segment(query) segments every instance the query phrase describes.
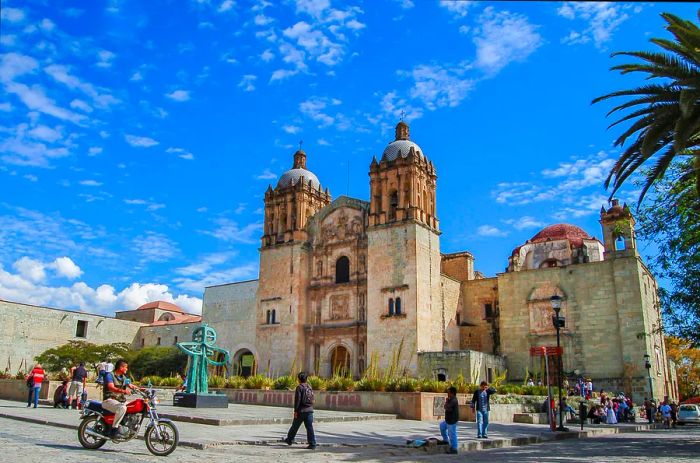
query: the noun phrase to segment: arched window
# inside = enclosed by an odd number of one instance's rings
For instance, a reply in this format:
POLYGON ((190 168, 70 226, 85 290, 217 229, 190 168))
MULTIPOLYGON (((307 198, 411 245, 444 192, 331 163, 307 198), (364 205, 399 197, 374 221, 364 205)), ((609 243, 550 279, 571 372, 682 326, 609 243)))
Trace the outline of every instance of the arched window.
POLYGON ((395 303, 395 314, 397 315, 401 315, 402 311, 401 302, 401 298, 397 297, 395 303))
POLYGON ((389 301, 388 306, 389 316, 393 316, 394 314, 394 309, 395 307, 393 298, 390 298, 389 301))
POLYGON ((398 206, 398 192, 394 190, 390 193, 389 198, 389 220, 395 220, 396 218, 396 210, 398 206))
POLYGON ((336 262, 336 269, 335 282, 338 283, 344 283, 349 282, 350 278, 350 263, 348 257, 342 255, 336 262))
POLYGON ((271 322, 271 311, 269 310, 267 310, 266 315, 266 324, 270 324, 271 322))
POLYGON ((276 310, 274 309, 272 310, 271 319, 271 324, 275 324, 276 322, 276 310))

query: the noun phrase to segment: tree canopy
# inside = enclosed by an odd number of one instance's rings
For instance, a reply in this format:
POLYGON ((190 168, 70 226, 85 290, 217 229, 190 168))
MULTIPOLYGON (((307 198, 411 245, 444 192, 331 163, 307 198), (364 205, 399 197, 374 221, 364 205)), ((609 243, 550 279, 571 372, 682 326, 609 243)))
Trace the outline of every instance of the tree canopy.
POLYGON ((691 343, 685 340, 675 337, 666 337, 666 348, 668 358, 676 364, 679 393, 681 400, 690 398, 700 396, 700 349, 692 347, 691 343))
POLYGON ((108 359, 113 361, 127 356, 130 350, 130 344, 125 343, 121 343, 98 345, 82 341, 71 341, 66 344, 46 350, 35 358, 36 361, 42 364, 47 371, 58 372, 65 368, 69 368, 76 365, 80 362, 84 362, 86 366, 94 368, 98 363, 108 359))

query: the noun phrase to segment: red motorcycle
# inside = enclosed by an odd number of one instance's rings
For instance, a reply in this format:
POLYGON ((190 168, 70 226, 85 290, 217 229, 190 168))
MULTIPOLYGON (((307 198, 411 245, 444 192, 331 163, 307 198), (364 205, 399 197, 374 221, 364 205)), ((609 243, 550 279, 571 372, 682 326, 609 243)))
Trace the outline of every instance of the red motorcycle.
POLYGON ((114 421, 114 414, 104 409, 99 401, 89 400, 85 405, 81 413, 81 422, 78 429, 78 438, 82 446, 87 449, 97 449, 101 447, 109 440, 118 443, 129 441, 136 437, 144 419, 148 420, 146 427, 144 438, 148 450, 153 454, 159 456, 167 456, 175 450, 179 441, 179 433, 173 422, 169 419, 159 418, 156 408, 159 401, 156 395, 156 391, 152 389, 141 390, 137 388, 133 391, 142 396, 127 403, 127 411, 119 426, 126 428, 126 433, 118 435, 112 438, 107 435, 114 421))

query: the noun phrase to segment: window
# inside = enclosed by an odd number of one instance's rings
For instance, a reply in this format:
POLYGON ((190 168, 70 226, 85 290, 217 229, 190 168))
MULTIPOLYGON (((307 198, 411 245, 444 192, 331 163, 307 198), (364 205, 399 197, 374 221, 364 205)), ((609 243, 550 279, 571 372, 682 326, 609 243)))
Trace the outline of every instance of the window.
POLYGON ((77 323, 76 332, 75 336, 81 338, 86 338, 87 334, 87 330, 88 322, 83 320, 79 320, 77 323))
POLYGON ((140 346, 143 347, 144 347, 145 343, 145 339, 143 338, 141 338, 140 342, 140 346))
POLYGON ((488 368, 487 371, 487 381, 488 383, 492 383, 493 381, 493 370, 492 368, 488 368))
POLYGON ((266 324, 270 324, 271 322, 271 311, 269 310, 267 310, 266 315, 266 324))
POLYGON ((157 341, 156 345, 160 346, 161 344, 161 337, 157 337, 157 341))
POLYGON ((456 316, 456 323, 459 327, 461 324, 461 318, 460 313, 457 313, 456 316))
POLYGON ((484 306, 485 318, 489 319, 493 317, 493 305, 490 303, 485 303, 484 306))
POLYGON ((400 315, 402 314, 401 299, 397 297, 395 303, 395 315, 400 315))
POLYGON ((277 323, 276 318, 276 311, 277 310, 273 309, 271 315, 271 324, 273 324, 277 323))
POLYGON ((175 336, 174 339, 173 343, 175 346, 178 342, 178 336, 175 336))
POLYGON ((388 215, 389 220, 395 220, 396 218, 396 210, 398 206, 398 192, 394 190, 390 193, 389 200, 389 208, 388 215))
POLYGON ((389 316, 393 316, 395 312, 394 311, 395 307, 393 298, 390 298, 388 304, 388 312, 389 316))
POLYGON ((349 282, 350 270, 350 263, 348 257, 342 255, 336 262, 336 274, 335 283, 344 283, 349 282))

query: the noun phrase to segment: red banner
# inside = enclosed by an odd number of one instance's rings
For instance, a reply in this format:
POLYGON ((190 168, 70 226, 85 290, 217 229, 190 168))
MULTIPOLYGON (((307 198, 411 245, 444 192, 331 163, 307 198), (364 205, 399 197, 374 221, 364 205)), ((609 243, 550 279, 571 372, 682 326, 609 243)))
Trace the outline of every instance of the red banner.
POLYGON ((534 357, 535 356, 555 356, 562 355, 563 351, 563 347, 549 346, 536 346, 530 348, 530 355, 534 357))

